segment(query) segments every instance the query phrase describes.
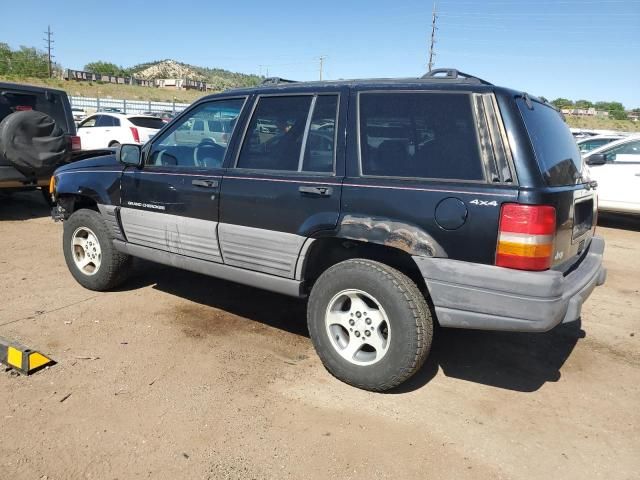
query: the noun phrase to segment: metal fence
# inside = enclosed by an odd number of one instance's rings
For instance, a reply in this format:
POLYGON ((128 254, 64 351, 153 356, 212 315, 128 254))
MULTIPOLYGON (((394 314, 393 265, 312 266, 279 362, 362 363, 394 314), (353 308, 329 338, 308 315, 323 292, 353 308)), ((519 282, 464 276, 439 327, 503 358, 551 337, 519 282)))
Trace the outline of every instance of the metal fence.
POLYGON ((83 108, 88 113, 92 113, 107 108, 115 108, 125 113, 160 112, 164 112, 169 111, 175 113, 184 110, 190 104, 171 102, 161 102, 113 99, 81 97, 70 96, 71 107, 83 108))

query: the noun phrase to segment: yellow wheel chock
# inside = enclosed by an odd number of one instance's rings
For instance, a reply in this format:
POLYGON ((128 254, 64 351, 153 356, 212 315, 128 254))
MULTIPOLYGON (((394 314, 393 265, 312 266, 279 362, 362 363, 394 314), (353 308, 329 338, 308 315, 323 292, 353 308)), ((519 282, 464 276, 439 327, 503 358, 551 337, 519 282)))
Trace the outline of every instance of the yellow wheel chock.
POLYGON ((41 353, 16 342, 13 342, 0 336, 0 363, 12 368, 25 375, 29 375, 47 366, 55 364, 54 361, 41 353))

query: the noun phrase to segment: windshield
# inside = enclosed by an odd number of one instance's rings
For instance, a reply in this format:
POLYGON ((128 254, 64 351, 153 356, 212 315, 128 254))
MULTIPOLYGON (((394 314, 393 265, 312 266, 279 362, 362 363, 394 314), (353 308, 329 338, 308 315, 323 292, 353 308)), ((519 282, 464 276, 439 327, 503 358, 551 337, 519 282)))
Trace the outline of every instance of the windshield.
POLYGON ((530 138, 538 164, 548 186, 555 186, 574 185, 580 181, 582 169, 582 159, 574 138, 560 113, 550 106, 531 100, 527 101, 522 97, 518 97, 516 100, 530 138))

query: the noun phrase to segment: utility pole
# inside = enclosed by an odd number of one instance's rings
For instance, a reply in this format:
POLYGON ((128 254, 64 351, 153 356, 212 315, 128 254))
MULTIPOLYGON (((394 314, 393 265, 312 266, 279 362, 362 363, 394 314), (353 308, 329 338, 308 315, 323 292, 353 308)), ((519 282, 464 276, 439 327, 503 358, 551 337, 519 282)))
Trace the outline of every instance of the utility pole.
POLYGON ((433 60, 435 56, 434 48, 435 42, 436 23, 437 17, 436 3, 435 0, 433 4, 432 17, 432 27, 431 32, 429 53, 428 70, 430 73, 434 64, 433 60))
POLYGON ((53 33, 49 24, 47 31, 43 33, 47 36, 44 40, 46 42, 46 46, 48 59, 48 75, 51 79, 53 75, 52 63, 52 59, 55 57, 52 55, 52 45, 54 42, 52 38, 53 33))
POLYGON ((323 66, 324 60, 328 57, 325 55, 321 55, 319 58, 319 80, 322 81, 323 79, 323 66))

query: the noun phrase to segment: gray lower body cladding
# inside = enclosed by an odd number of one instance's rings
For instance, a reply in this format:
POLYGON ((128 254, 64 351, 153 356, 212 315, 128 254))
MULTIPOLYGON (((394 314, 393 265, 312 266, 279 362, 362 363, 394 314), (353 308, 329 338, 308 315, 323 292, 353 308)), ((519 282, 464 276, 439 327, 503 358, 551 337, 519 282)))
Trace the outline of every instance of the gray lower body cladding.
POLYGON ((555 271, 529 272, 439 258, 414 257, 428 287, 440 325, 447 327, 516 331, 546 331, 561 323, 570 322, 579 319, 582 305, 596 286, 604 284, 606 273, 602 263, 605 241, 596 235, 592 240, 588 251, 577 268, 567 275, 555 271))
POLYGON ((121 222, 127 239, 131 243, 186 256, 217 262, 222 261, 218 244, 217 231, 217 222, 124 207, 119 209, 121 222))
POLYGON ((114 239, 114 245, 117 250, 123 253, 155 262, 219 278, 295 297, 302 297, 302 282, 297 280, 289 279, 214 262, 199 259, 160 250, 145 246, 128 243, 114 239))

